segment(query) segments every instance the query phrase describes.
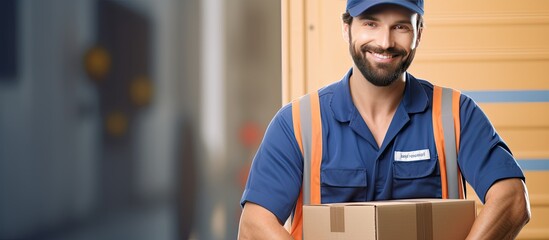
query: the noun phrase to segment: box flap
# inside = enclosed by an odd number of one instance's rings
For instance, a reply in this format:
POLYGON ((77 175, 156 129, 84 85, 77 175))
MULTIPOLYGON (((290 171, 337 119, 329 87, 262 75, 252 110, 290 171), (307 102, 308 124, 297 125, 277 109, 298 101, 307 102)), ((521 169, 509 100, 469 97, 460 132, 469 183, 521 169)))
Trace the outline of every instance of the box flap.
POLYGON ((376 219, 377 239, 416 239, 417 234, 416 230, 417 226, 416 213, 416 208, 415 204, 402 204, 393 202, 393 204, 384 204, 376 206, 376 219))
POLYGON ((346 204, 325 204, 321 205, 304 205, 304 239, 311 239, 320 240, 327 239, 375 239, 375 207, 370 205, 357 205, 349 206, 346 204))

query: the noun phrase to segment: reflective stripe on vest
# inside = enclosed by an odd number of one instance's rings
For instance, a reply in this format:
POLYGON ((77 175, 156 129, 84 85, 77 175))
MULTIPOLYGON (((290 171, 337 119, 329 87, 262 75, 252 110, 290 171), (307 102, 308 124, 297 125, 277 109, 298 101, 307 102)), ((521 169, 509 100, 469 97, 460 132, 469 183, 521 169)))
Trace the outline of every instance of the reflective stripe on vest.
POLYGON ((459 148, 460 134, 460 110, 459 108, 460 92, 449 88, 434 86, 433 95, 433 101, 432 116, 434 135, 438 156, 440 169, 441 181, 442 198, 463 199, 465 196, 465 190, 457 159, 457 153, 459 148))
POLYGON ((318 92, 312 92, 292 102, 292 110, 294 133, 303 156, 303 178, 301 192, 295 207, 293 214, 291 228, 290 232, 294 239, 303 239, 303 230, 302 206, 308 204, 321 204, 320 183, 320 170, 322 158, 322 126, 320 112, 320 106, 318 92))
MULTIPOLYGON (((303 205, 321 203, 320 184, 320 170, 322 159, 322 127, 318 92, 315 91, 300 98, 292 101, 292 117, 295 137, 304 158, 302 187, 292 215, 290 233, 295 240, 303 240, 303 205)), ((457 149, 459 149, 460 125, 459 104, 460 92, 456 90, 434 86, 432 117, 435 142, 439 160, 442 198, 464 199, 465 195, 465 189, 460 171, 457 162, 457 149)))

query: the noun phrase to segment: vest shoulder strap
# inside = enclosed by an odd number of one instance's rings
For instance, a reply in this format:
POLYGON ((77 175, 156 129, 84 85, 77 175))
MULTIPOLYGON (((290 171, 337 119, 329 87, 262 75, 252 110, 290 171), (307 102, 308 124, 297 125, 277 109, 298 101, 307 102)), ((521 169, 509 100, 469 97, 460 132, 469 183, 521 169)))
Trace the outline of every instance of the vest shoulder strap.
POLYGON ((434 86, 433 95, 432 117, 435 142, 438 155, 440 170, 441 180, 442 198, 462 199, 465 198, 465 192, 464 181, 459 168, 457 160, 457 154, 459 149, 460 139, 460 99, 461 93, 457 90, 438 86, 434 86))
POLYGON ((293 212, 291 228, 290 232, 294 239, 302 239, 302 226, 303 222, 302 213, 302 206, 305 204, 321 204, 320 183, 320 170, 322 158, 322 125, 321 120, 319 96, 317 91, 308 94, 292 102, 292 113, 294 132, 295 138, 299 146, 303 156, 303 178, 301 192, 293 212))

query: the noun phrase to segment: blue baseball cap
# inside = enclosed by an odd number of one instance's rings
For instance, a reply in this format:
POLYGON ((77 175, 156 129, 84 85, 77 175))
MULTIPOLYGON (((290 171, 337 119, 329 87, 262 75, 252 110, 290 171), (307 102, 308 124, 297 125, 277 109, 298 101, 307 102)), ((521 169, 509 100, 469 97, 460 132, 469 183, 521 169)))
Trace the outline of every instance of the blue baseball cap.
POLYGON ((401 6, 406 8, 421 15, 425 14, 424 13, 424 0, 391 0, 387 1, 377 0, 348 0, 347 3, 346 9, 353 18, 361 14, 365 11, 374 6, 382 4, 393 4, 401 6))

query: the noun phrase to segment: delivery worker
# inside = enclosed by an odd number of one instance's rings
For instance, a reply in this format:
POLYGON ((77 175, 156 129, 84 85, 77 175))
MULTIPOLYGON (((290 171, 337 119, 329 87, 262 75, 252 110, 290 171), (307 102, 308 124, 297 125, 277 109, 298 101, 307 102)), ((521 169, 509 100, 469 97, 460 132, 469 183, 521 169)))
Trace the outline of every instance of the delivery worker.
MULTIPOLYGON (((322 203, 365 201, 411 198, 442 198, 441 181, 441 168, 433 134, 433 85, 406 72, 420 43, 422 32, 423 0, 348 0, 343 19, 344 38, 349 44, 349 48, 354 64, 340 81, 320 89, 318 95, 321 120, 322 140, 320 175, 320 195, 322 203)), ((523 173, 507 147, 479 107, 467 96, 462 95, 458 97, 460 121, 460 140, 457 161, 464 178, 469 182, 485 205, 474 223, 468 239, 513 239, 530 218, 528 197, 523 173)), ((293 227, 290 234, 283 226, 288 218, 300 218, 299 203, 303 179, 304 157, 301 150, 302 146, 296 139, 292 105, 286 105, 276 115, 270 124, 254 159, 241 203, 243 207, 239 230, 239 239, 301 239, 300 227, 293 227)))

